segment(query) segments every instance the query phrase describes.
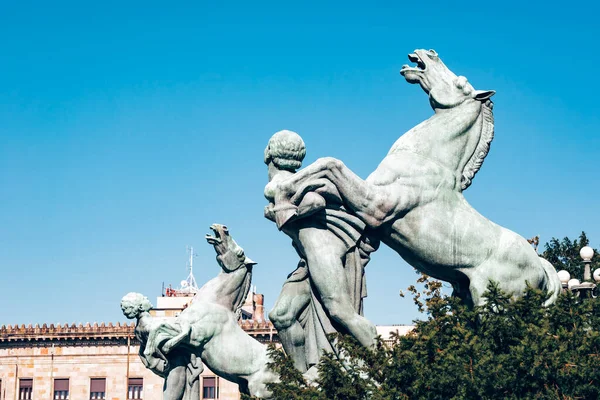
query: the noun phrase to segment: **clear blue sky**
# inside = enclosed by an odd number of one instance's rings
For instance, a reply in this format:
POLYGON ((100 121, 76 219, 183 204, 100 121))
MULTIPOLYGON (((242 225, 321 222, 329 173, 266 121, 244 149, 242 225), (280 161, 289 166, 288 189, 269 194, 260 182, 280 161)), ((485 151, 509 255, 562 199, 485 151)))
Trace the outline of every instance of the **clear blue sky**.
MULTIPOLYGON (((186 277, 186 245, 198 248, 196 279, 202 283, 219 272, 212 251, 203 238, 211 222, 227 223, 237 241, 258 264, 253 280, 270 310, 288 273, 296 266, 296 257, 288 239, 263 217, 266 169, 262 161, 264 147, 272 133, 285 128, 301 133, 308 147, 307 163, 323 156, 335 156, 364 178, 375 168, 398 136, 432 114, 424 93, 398 75, 413 48, 435 48, 450 69, 470 79, 476 89, 495 89, 496 136, 490 154, 465 197, 486 217, 527 237, 574 237, 585 229, 595 247, 600 247, 599 166, 597 158, 600 149, 598 5, 576 2, 368 2, 242 2, 186 2, 51 2, 4 2, 0 3, 0 208, 0 324, 123 321, 118 301, 127 291, 140 291, 155 301, 163 282, 175 284, 186 277)), ((377 324, 409 323, 418 315, 410 299, 400 300, 397 292, 414 282, 416 275, 394 252, 382 247, 367 268, 368 291, 365 314, 377 324)))

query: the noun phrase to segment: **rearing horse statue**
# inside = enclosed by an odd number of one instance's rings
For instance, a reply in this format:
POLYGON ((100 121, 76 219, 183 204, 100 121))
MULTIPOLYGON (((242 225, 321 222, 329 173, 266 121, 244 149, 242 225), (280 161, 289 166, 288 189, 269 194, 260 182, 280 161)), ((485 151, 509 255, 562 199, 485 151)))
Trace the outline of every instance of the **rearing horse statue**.
POLYGON ((486 219, 468 204, 462 193, 469 186, 487 154, 494 134, 494 127, 491 96, 496 92, 475 90, 465 77, 456 75, 449 70, 433 50, 417 50, 408 57, 416 66, 403 65, 400 73, 410 83, 418 83, 428 96, 435 114, 400 137, 378 167, 366 180, 362 180, 340 161, 333 158, 322 158, 281 183, 274 198, 280 212, 275 218, 280 228, 292 218, 301 218, 304 208, 315 212, 319 205, 311 207, 306 194, 315 192, 325 198, 337 197, 386 243, 415 268, 431 276, 452 283, 455 294, 472 306, 484 303, 482 296, 490 280, 497 282, 502 290, 517 298, 525 291, 527 285, 547 291, 549 295, 546 305, 552 303, 562 288, 554 267, 538 255, 523 237, 486 219))
MULTIPOLYGON (((164 369, 169 370, 170 356, 180 353, 193 355, 192 361, 199 359, 217 375, 238 384, 242 393, 261 398, 273 397, 266 384, 279 380, 279 376, 269 368, 270 359, 266 345, 259 342, 245 332, 238 324, 241 308, 250 288, 252 268, 255 263, 245 255, 244 251, 232 238, 227 227, 214 223, 211 228, 215 235, 206 235, 207 242, 214 246, 217 256, 217 260, 222 270, 218 275, 201 287, 191 304, 177 318, 165 318, 149 324, 150 328, 146 335, 145 349, 141 355, 144 359, 153 361, 147 363, 149 368, 156 369, 162 364, 164 369)), ((191 373, 200 374, 201 363, 191 363, 191 373)), ((164 396, 165 400, 180 400, 181 398, 164 396)))

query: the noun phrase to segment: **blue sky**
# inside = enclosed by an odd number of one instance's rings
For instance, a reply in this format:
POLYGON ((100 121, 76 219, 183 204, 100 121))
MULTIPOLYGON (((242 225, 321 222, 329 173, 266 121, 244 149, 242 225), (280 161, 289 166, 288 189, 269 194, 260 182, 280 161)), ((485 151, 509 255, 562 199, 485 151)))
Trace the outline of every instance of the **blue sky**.
MULTIPOLYGON (((155 301, 163 282, 175 284, 186 277, 186 245, 196 246, 196 279, 202 283, 218 273, 213 251, 202 239, 212 222, 225 223, 249 256, 258 262, 253 279, 270 310, 286 277, 298 261, 288 239, 263 217, 266 168, 262 162, 263 150, 271 134, 284 128, 299 132, 308 146, 307 164, 322 156, 335 156, 364 178, 374 169, 400 135, 432 114, 425 96, 419 87, 407 84, 398 72, 414 48, 434 48, 455 73, 466 76, 476 89, 494 89, 496 135, 491 152, 466 197, 484 216, 526 237, 575 237, 584 229, 595 247, 600 247, 599 185, 600 115, 598 107, 598 6, 591 3, 467 2, 297 2, 227 2, 225 7, 206 2, 129 2, 71 3, 1 2, 0 7, 0 185, 0 305, 0 324, 123 321, 118 304, 125 292, 140 291, 155 301)), ((399 256, 383 246, 367 267, 366 315, 377 324, 406 324, 419 315, 410 299, 399 299, 398 292, 414 282, 416 274, 399 256)))

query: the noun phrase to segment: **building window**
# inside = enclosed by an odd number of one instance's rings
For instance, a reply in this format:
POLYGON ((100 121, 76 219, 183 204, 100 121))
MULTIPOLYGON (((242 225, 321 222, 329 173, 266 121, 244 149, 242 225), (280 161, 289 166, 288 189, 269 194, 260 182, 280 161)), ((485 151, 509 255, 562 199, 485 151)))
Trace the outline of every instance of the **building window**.
POLYGON ((241 315, 241 319, 244 320, 251 320, 253 317, 254 316, 250 313, 244 310, 240 310, 242 311, 241 315))
POLYGON ((91 378, 90 389, 90 400, 104 400, 106 397, 106 378, 91 378))
POLYGON ((27 378, 23 379, 19 379, 19 400, 32 400, 33 384, 33 379, 31 378, 27 378))
POLYGON ((128 399, 135 400, 139 399, 143 399, 143 378, 129 378, 128 383, 128 399))
POLYGON ((69 379, 55 379, 54 382, 54 395, 53 399, 56 400, 68 400, 69 398, 69 379))
POLYGON ((218 382, 216 377, 204 377, 202 387, 202 399, 218 399, 218 382))

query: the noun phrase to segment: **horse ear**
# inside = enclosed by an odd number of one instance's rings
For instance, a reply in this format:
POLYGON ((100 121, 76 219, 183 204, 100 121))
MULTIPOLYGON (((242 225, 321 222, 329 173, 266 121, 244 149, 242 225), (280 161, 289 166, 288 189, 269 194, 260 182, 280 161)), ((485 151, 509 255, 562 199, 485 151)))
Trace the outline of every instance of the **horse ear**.
POLYGON ((487 100, 493 96, 496 92, 493 90, 482 91, 480 90, 476 90, 474 93, 474 99, 481 101, 483 101, 487 100))

